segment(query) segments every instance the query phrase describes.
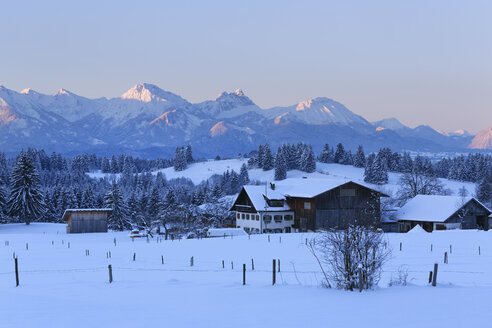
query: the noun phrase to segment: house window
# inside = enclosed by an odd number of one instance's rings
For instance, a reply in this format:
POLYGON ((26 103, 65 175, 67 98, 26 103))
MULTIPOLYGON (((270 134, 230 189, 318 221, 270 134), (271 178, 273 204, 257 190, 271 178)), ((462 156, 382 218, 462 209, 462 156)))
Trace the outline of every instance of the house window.
POLYGON ((243 214, 245 213, 241 214, 242 219, 245 219, 245 214, 243 214))
POLYGON ((270 223, 272 220, 272 216, 270 215, 264 215, 263 217, 263 221, 266 223, 270 223))
POLYGON ((282 222, 282 215, 275 215, 274 218, 275 222, 278 223, 282 222))
POLYGON ((289 221, 293 220, 293 216, 291 215, 285 215, 284 218, 284 220, 289 221))
POLYGON ((310 210, 311 208, 311 203, 309 202, 304 202, 304 209, 310 210))
POLYGON ((250 219, 250 215, 248 214, 246 214, 246 220, 249 220, 250 219))
POLYGON ((340 196, 343 197, 352 197, 356 196, 356 190, 354 189, 340 189, 340 196))
POLYGON ((240 219, 240 213, 237 213, 237 219, 240 219))
POLYGON ((259 221, 259 215, 256 215, 256 220, 259 221))

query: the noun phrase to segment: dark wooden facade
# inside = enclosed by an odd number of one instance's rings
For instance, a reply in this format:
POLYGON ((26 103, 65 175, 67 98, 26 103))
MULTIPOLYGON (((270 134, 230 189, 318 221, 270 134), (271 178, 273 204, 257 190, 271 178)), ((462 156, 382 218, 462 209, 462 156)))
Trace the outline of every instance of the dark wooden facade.
POLYGON ((295 227, 301 231, 331 228, 338 229, 343 229, 352 224, 379 226, 381 217, 380 208, 380 197, 387 197, 384 194, 352 182, 350 182, 316 196, 313 198, 288 198, 288 203, 295 212, 295 227))
POLYGON ((103 232, 108 232, 108 224, 107 220, 108 216, 111 212, 111 209, 67 209, 63 216, 63 220, 68 222, 67 229, 67 233, 80 233, 103 232))

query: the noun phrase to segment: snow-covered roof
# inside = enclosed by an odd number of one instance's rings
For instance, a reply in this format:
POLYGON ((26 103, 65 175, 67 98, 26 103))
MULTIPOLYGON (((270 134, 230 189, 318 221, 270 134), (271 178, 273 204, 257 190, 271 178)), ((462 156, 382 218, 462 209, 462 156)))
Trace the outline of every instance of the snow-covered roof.
POLYGON ((281 207, 271 207, 267 202, 265 197, 272 197, 271 199, 281 200, 281 199, 285 200, 285 196, 280 193, 276 190, 272 190, 264 185, 245 185, 244 188, 253 205, 257 211, 287 211, 291 210, 289 206, 284 201, 284 205, 281 207))
POLYGON ((63 215, 63 220, 66 220, 69 214, 76 212, 110 212, 114 209, 110 208, 87 208, 83 209, 66 209, 63 215))
POLYGON ((488 210, 485 206, 472 197, 449 196, 435 195, 418 195, 408 202, 398 211, 396 216, 398 220, 405 221, 437 222, 444 222, 470 201, 474 200, 488 210))
POLYGON ((247 235, 247 234, 244 229, 240 228, 209 228, 207 232, 207 236, 210 237, 215 237, 232 236, 240 236, 247 235))
POLYGON ((283 207, 272 207, 267 204, 266 197, 270 200, 284 200, 288 197, 305 198, 313 198, 321 194, 351 182, 373 190, 370 186, 344 179, 330 179, 293 178, 280 181, 271 182, 275 185, 273 191, 270 185, 248 185, 244 186, 244 191, 245 190, 257 211, 287 211, 291 210, 285 201, 283 207))

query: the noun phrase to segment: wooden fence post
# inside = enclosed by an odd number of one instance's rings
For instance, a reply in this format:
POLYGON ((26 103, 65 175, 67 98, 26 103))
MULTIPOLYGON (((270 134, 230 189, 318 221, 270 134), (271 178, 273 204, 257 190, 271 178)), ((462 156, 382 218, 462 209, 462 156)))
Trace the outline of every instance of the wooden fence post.
POLYGON ((114 246, 116 246, 117 245, 116 238, 114 238, 114 246))
POLYGON ((222 266, 223 270, 225 268, 225 264, 223 259, 222 261, 222 266))
POLYGON ((400 242, 400 251, 402 251, 402 242, 400 242))
POLYGON ((282 271, 280 269, 280 259, 277 259, 278 265, 278 272, 282 271))
POLYGON ((429 272, 429 276, 428 283, 430 284, 432 282, 433 272, 431 271, 429 272))
POLYGON ((133 257, 133 261, 137 260, 136 259, 136 252, 134 252, 133 257))
POLYGON ((26 250, 29 250, 29 247, 27 242, 26 245, 26 250))
POLYGON ((431 248, 430 249, 432 253, 433 250, 433 244, 431 244, 431 248))
POLYGON ((247 284, 246 283, 246 264, 243 264, 243 285, 247 284))
POLYGON ((270 242, 270 235, 268 235, 268 242, 270 242))
POLYGON ((481 255, 481 249, 479 245, 478 250, 479 255, 481 255))
POLYGON ((359 292, 362 292, 363 288, 363 275, 362 268, 359 263, 360 268, 359 266, 359 270, 358 272, 359 288, 359 292))
POLYGON ((276 261, 277 260, 273 259, 273 266, 272 275, 273 273, 272 280, 272 285, 275 285, 276 283, 276 261))
POLYGON ((251 262, 251 266, 253 272, 254 270, 254 260, 252 257, 251 262))
POLYGON ((434 271, 432 279, 432 286, 436 287, 437 275, 438 269, 438 265, 436 262, 434 265, 434 271))
POLYGON ((161 264, 164 264, 164 258, 162 254, 161 257, 161 264))
POLYGON ((232 262, 231 260, 231 270, 234 270, 233 260, 232 262))
POLYGON ((16 283, 16 287, 19 286, 19 280, 18 265, 18 261, 17 256, 14 260, 15 264, 15 271, 16 283))
POLYGON ((450 254, 452 254, 452 245, 450 243, 450 254))
POLYGON ((190 260, 190 265, 192 268, 194 264, 194 260, 193 255, 190 260))
POLYGON ((448 264, 448 255, 446 251, 444 254, 444 263, 447 264, 448 264))
POLYGON ((108 265, 109 277, 109 283, 112 283, 113 281, 112 269, 112 265, 110 264, 108 265))

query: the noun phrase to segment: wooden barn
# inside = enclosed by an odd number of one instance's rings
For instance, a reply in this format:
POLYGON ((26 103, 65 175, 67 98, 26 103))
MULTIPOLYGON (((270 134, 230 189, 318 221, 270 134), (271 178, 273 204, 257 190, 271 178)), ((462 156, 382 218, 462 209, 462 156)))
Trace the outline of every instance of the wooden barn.
POLYGON ((244 228, 248 232, 283 232, 316 230, 322 228, 334 228, 341 229, 345 228, 350 224, 373 225, 379 225, 381 216, 380 209, 380 197, 388 196, 370 187, 351 181, 345 181, 326 179, 309 179, 288 179, 272 183, 267 186, 244 186, 234 203, 231 210, 236 212, 236 226, 244 228))
POLYGON ((435 230, 466 229, 478 229, 489 230, 489 216, 492 212, 485 206, 473 197, 446 196, 434 195, 417 195, 396 212, 396 216, 400 232, 407 232, 413 228, 418 224, 429 233, 435 230))
POLYGON ((67 229, 67 233, 80 233, 103 232, 108 232, 108 216, 111 214, 112 210, 111 208, 101 208, 99 209, 66 209, 63 215, 63 220, 68 222, 67 229))

